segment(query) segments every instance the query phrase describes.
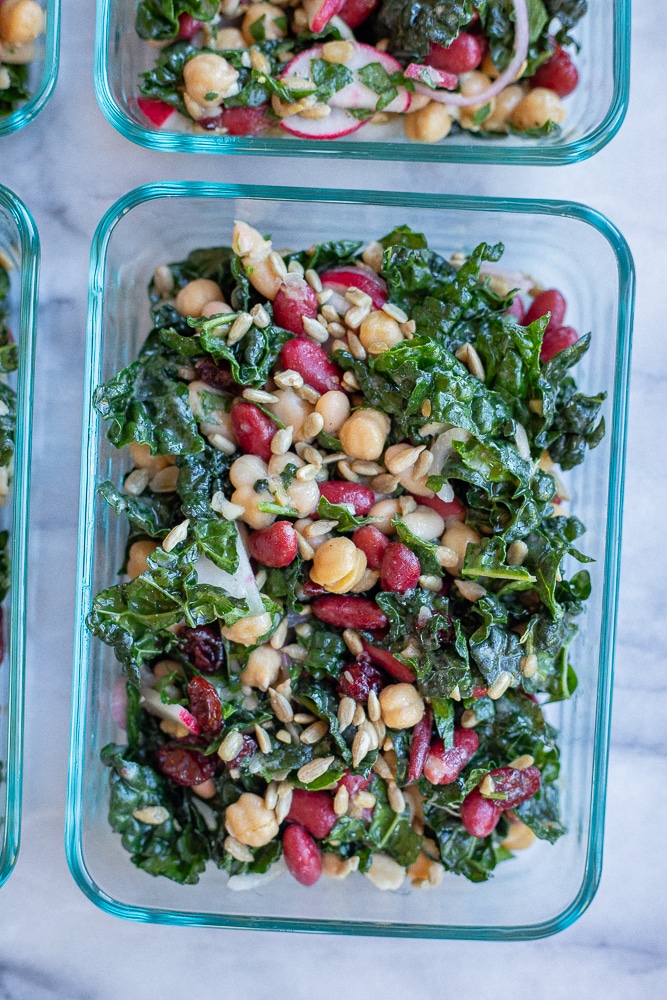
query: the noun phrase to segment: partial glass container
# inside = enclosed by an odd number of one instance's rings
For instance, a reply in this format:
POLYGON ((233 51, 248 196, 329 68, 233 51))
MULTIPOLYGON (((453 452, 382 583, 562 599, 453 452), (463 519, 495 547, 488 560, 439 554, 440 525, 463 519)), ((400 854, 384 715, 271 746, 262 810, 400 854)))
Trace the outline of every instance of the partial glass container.
POLYGON ((573 922, 592 899, 600 879, 619 563, 627 395, 634 280, 632 260, 626 242, 610 222, 590 208, 563 202, 473 198, 374 192, 366 193, 159 182, 130 192, 107 212, 95 234, 91 259, 74 660, 73 709, 65 847, 72 874, 84 893, 105 911, 140 921, 359 934, 523 940, 551 934, 573 922), (271 235, 276 246, 300 248, 325 239, 375 239, 404 223, 426 234, 432 247, 443 254, 470 249, 483 240, 505 242, 504 267, 532 271, 538 279, 562 290, 568 302, 568 320, 582 332, 593 330, 592 347, 576 371, 583 392, 607 390, 605 439, 568 478, 573 510, 589 527, 581 545, 596 560, 591 566, 593 593, 572 653, 580 683, 572 701, 551 706, 548 718, 559 728, 563 759, 561 790, 567 834, 553 846, 540 842, 511 863, 500 865, 490 882, 475 885, 451 875, 438 890, 380 893, 360 875, 341 883, 324 879, 308 890, 286 875, 250 892, 230 892, 225 875, 211 864, 197 886, 182 886, 137 870, 108 824, 108 771, 99 760, 104 744, 124 741, 112 715, 112 692, 121 670, 111 649, 89 635, 84 622, 95 593, 112 583, 123 560, 127 528, 96 492, 100 481, 121 478, 127 458, 111 446, 92 402, 94 388, 133 360, 151 326, 146 289, 156 265, 181 259, 196 247, 224 244, 238 218, 271 235))
POLYGON ((0 607, 4 653, 0 660, 0 858, 0 885, 8 878, 15 864, 19 848, 22 774, 23 694, 28 574, 28 532, 30 489, 30 461, 34 355, 40 250, 38 236, 33 220, 24 205, 11 191, 0 185, 0 261, 9 273, 8 319, 7 324, 18 345, 18 369, 8 375, 2 375, 16 393, 15 447, 7 501, 0 507, 0 532, 8 532, 9 590, 0 607))
POLYGON ((449 136, 435 145, 407 141, 401 120, 385 126, 367 126, 350 136, 331 140, 305 140, 288 136, 275 138, 196 134, 185 131, 179 115, 172 115, 161 129, 152 125, 138 107, 139 75, 153 67, 157 50, 139 38, 134 27, 137 0, 98 0, 95 72, 95 88, 100 107, 111 124, 127 138, 143 146, 171 152, 230 153, 289 156, 308 156, 461 163, 556 165, 584 160, 606 145, 619 129, 628 106, 630 51, 630 0, 613 0, 592 3, 572 34, 581 48, 575 59, 580 75, 579 87, 566 101, 568 116, 560 132, 541 139, 528 139, 506 136, 490 139, 476 139, 468 131, 449 136))
POLYGON ((7 116, 0 115, 0 138, 16 131, 32 121, 49 100, 56 83, 59 65, 60 0, 40 0, 46 15, 45 31, 35 43, 37 51, 36 57, 29 65, 29 80, 30 98, 15 111, 7 116))

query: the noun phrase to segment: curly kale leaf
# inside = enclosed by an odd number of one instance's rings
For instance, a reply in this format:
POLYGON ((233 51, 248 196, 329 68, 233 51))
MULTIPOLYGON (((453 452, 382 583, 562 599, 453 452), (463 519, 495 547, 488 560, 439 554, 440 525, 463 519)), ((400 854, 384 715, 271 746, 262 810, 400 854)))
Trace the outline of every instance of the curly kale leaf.
POLYGON ((209 21, 213 19, 217 12, 219 5, 218 0, 140 0, 137 9, 135 21, 135 27, 138 35, 145 40, 164 40, 174 38, 179 33, 179 17, 183 14, 188 14, 196 20, 209 21))
POLYGON ((9 86, 0 90, 0 117, 12 114, 17 109, 19 105, 30 97, 29 80, 29 64, 15 64, 3 63, 3 68, 9 75, 9 86))
POLYGON ((449 46, 461 29, 472 19, 474 8, 472 0, 448 0, 448 2, 435 3, 431 0, 382 0, 377 17, 377 27, 378 37, 390 37, 390 51, 416 57, 423 57, 428 55, 431 42, 445 47, 449 46))

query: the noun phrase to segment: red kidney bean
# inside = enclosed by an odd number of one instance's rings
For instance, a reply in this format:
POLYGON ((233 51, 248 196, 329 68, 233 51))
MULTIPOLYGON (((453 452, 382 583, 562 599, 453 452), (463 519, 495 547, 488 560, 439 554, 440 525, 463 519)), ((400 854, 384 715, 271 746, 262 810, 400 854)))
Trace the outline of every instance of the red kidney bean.
POLYGON ((286 864, 288 869, 295 879, 303 885, 310 886, 316 883, 321 876, 322 866, 322 859, 320 850, 315 841, 303 827, 295 824, 287 827, 283 835, 282 845, 286 864))
POLYGON ((452 783, 457 779, 461 771, 473 757, 479 746, 479 738, 473 729, 455 728, 454 733, 454 746, 445 750, 443 741, 437 738, 431 746, 424 767, 424 775, 430 783, 435 785, 452 783))
POLYGON ((418 780, 422 775, 425 763, 430 747, 433 717, 431 706, 427 705, 421 720, 413 727, 410 749, 408 776, 410 782, 418 780))
POLYGON ((426 506, 432 509, 445 519, 453 519, 464 520, 468 509, 455 497, 452 501, 446 502, 436 496, 430 497, 421 497, 413 497, 418 505, 426 506))
POLYGON ((285 343, 281 351, 280 362, 283 368, 297 371, 303 378, 306 383, 321 393, 340 388, 340 377, 338 369, 320 345, 302 337, 298 337, 285 343))
POLYGON ((495 793, 504 794, 506 798, 497 800, 503 809, 513 809, 536 794, 541 784, 541 775, 539 769, 533 765, 523 769, 514 768, 507 766, 491 771, 489 775, 494 784, 495 793))
POLYGON ((388 538, 373 525, 365 525, 356 529, 352 536, 352 540, 357 547, 363 551, 366 556, 368 568, 375 570, 379 570, 381 566, 384 553, 389 543, 388 538))
POLYGON ((191 40, 197 32, 202 28, 203 22, 196 19, 187 13, 181 13, 178 18, 179 28, 177 38, 180 40, 191 40))
POLYGON ((220 125, 226 129, 229 136, 246 136, 259 134, 267 130, 274 123, 264 115, 268 108, 268 103, 255 107, 248 106, 224 108, 220 114, 220 125))
POLYGON ((215 673, 221 669, 223 661, 223 649, 222 640, 218 632, 210 625, 200 625, 193 628, 186 626, 181 626, 177 633, 180 640, 179 649, 185 657, 200 673, 215 673))
POLYGON ((195 676, 188 682, 187 692, 190 703, 190 711, 197 721, 202 732, 215 735, 222 730, 222 709, 220 699, 216 690, 212 684, 200 676, 195 676))
POLYGON ((362 775, 352 775, 348 773, 342 777, 338 783, 339 788, 342 784, 347 790, 351 800, 360 792, 367 790, 371 782, 371 777, 365 777, 362 775))
POLYGON ((324 496, 331 504, 348 504, 353 506, 355 516, 364 516, 368 514, 375 502, 375 495, 369 487, 360 484, 336 480, 328 480, 318 484, 321 496, 324 496))
POLYGON ((352 30, 365 21, 372 12, 379 4, 379 0, 346 0, 338 15, 352 30))
POLYGON ((318 313, 319 305, 315 292, 305 280, 297 275, 291 275, 289 281, 283 282, 276 295, 273 304, 273 316, 277 325, 293 333, 297 336, 304 336, 303 317, 315 319, 318 313))
POLYGON ((579 338, 577 331, 571 327, 567 326, 563 326, 553 329, 547 328, 544 335, 540 355, 540 360, 545 363, 549 361, 556 355, 576 342, 579 338))
POLYGON ((388 624, 387 617, 374 601, 365 598, 357 597, 326 595, 315 599, 312 604, 313 612, 317 618, 328 624, 344 629, 348 628, 372 630, 385 628, 388 624))
POLYGON ((496 800, 485 798, 476 787, 465 798, 461 806, 460 816, 464 827, 471 836, 482 838, 487 836, 495 829, 503 810, 496 800))
POLYGON ((303 592, 306 597, 312 597, 323 594, 326 592, 324 587, 310 580, 306 580, 303 585, 303 592))
POLYGON ((290 810, 287 816, 287 822, 299 824, 315 837, 322 838, 326 837, 339 818, 333 810, 333 799, 330 793, 323 791, 311 791, 295 788, 292 794, 292 800, 290 810))
POLYGON ((401 542, 390 542, 385 550, 380 571, 381 575, 380 581, 382 590, 403 593, 417 586, 421 572, 420 562, 416 555, 408 546, 401 542))
POLYGON ((547 330, 554 329, 562 326, 566 310, 566 301, 563 295, 556 289, 548 289, 538 294, 532 302, 525 314, 523 325, 527 325, 550 312, 550 317, 547 330))
POLYGON ((234 404, 231 409, 231 417, 234 433, 242 451, 261 457, 264 461, 268 462, 272 455, 270 445, 272 439, 278 428, 276 423, 254 404, 249 402, 239 401, 234 404))
POLYGON ((377 694, 384 686, 383 678, 379 671, 368 663, 359 661, 345 667, 340 675, 337 690, 341 697, 345 696, 353 698, 355 701, 366 702, 371 689, 377 694))
POLYGON ((158 748, 156 752, 158 766, 161 772, 170 778, 176 783, 183 786, 191 786, 200 784, 215 775, 217 768, 217 755, 206 756, 193 748, 183 746, 176 742, 170 742, 158 748))
POLYGON ((294 559, 297 553, 297 534, 290 521, 277 521, 269 527, 250 533, 248 540, 248 548, 250 556, 266 567, 279 568, 288 566, 294 559))
POLYGON ((223 361, 216 363, 211 357, 205 357, 195 363, 195 370, 199 379, 212 387, 228 393, 232 395, 239 395, 245 387, 235 382, 229 364, 223 361))
POLYGON ((558 46, 551 58, 541 65, 529 81, 531 87, 543 87, 554 91, 559 97, 564 98, 573 92, 578 85, 579 75, 577 70, 568 53, 558 46))
POLYGON ((381 667, 389 674, 397 680, 406 683, 412 683, 417 679, 410 668, 395 657, 387 650, 383 648, 375 646, 362 639, 364 653, 367 653, 371 661, 381 667))
POLYGON ((484 41, 481 36, 461 32, 448 47, 444 47, 436 43, 431 43, 429 54, 425 60, 426 64, 457 75, 474 70, 480 65, 484 52, 484 41))

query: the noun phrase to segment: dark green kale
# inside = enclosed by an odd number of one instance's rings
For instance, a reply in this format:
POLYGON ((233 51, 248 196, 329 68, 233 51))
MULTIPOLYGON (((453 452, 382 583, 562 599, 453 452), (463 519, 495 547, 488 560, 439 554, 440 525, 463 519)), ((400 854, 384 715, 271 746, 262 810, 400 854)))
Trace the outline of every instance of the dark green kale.
POLYGON ((473 0, 450 0, 436 4, 429 0, 382 0, 378 13, 376 30, 379 37, 390 37, 390 52, 416 58, 428 55, 430 44, 435 43, 445 47, 449 46, 466 24, 472 19, 474 12, 473 0))
POLYGON ((3 63, 3 69, 9 74, 9 86, 0 90, 0 117, 10 115, 25 101, 31 96, 29 86, 29 64, 17 64, 3 63))
POLYGON ((179 30, 179 17, 183 14, 189 14, 192 18, 202 21, 211 21, 217 13, 219 6, 219 0, 140 0, 136 11, 135 25, 138 35, 145 40, 162 41, 176 37, 179 30))

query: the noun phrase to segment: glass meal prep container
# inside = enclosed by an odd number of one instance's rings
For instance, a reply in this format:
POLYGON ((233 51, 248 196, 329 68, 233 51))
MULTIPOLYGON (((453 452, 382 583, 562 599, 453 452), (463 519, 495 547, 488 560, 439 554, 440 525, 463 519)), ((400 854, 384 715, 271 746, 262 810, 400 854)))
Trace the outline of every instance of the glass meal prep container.
POLYGON ((6 116, 0 115, 0 138, 21 128, 34 119, 46 104, 55 86, 59 63, 59 46, 60 0, 39 0, 45 11, 45 31, 36 41, 36 58, 29 64, 29 85, 30 97, 12 113, 6 116))
POLYGON ((26 628, 27 568, 33 366, 39 267, 39 239, 33 222, 22 201, 0 184, 0 261, 9 274, 9 293, 2 305, 7 313, 7 325, 18 346, 18 368, 6 377, 11 388, 16 391, 16 419, 15 446, 7 502, 0 507, 0 532, 8 532, 9 590, 2 603, 2 635, 4 655, 0 664, 0 859, 0 885, 9 876, 16 861, 19 846, 22 768, 23 686, 26 628))
POLYGON ((538 140, 505 136, 478 140, 465 130, 434 145, 406 140, 401 120, 385 126, 369 125, 346 137, 331 139, 244 137, 188 133, 179 115, 174 114, 160 129, 151 124, 139 108, 139 74, 153 68, 157 50, 139 38, 134 27, 136 0, 98 0, 95 75, 95 87, 99 103, 109 122, 127 138, 143 146, 173 152, 229 153, 366 158, 414 161, 502 163, 552 165, 575 162, 594 154, 611 139, 623 122, 628 98, 629 78, 630 0, 593 1, 572 34, 581 49, 575 57, 581 80, 575 92, 566 99, 568 117, 559 132, 538 140))
POLYGON ((92 247, 86 375, 73 692, 74 704, 70 754, 66 841, 69 866, 81 890, 104 910, 127 918, 170 923, 384 935, 501 939, 527 939, 551 934, 573 922, 592 899, 600 877, 619 561, 625 425, 633 296, 633 265, 625 240, 604 217, 580 205, 561 202, 343 191, 309 192, 293 189, 156 182, 129 193, 108 211, 97 230, 92 247), (99 482, 120 479, 128 458, 111 446, 92 402, 93 388, 133 360, 150 327, 146 288, 156 265, 183 258, 193 249, 227 242, 235 220, 243 220, 272 237, 276 246, 304 247, 325 239, 376 239, 403 223, 427 235, 431 247, 446 256, 457 250, 469 250, 482 240, 505 242, 504 267, 532 268, 566 295, 572 320, 581 331, 593 330, 592 347, 578 368, 578 382, 583 392, 607 390, 605 437, 583 465, 567 475, 573 510, 587 526, 584 550, 596 559, 590 565, 593 589, 574 649, 579 686, 571 701, 550 706, 547 717, 560 730, 562 811, 568 832, 553 846, 539 841, 517 860, 499 867, 490 881, 475 885, 449 874, 437 890, 382 893, 358 875, 342 884, 325 878, 308 890, 286 875, 246 893, 226 890, 226 875, 209 865, 198 885, 179 885, 135 869, 108 822, 108 772, 99 759, 102 746, 123 740, 112 717, 112 690, 121 670, 112 650, 90 636, 84 623, 94 595, 114 582, 123 558, 127 528, 96 492, 99 482))

